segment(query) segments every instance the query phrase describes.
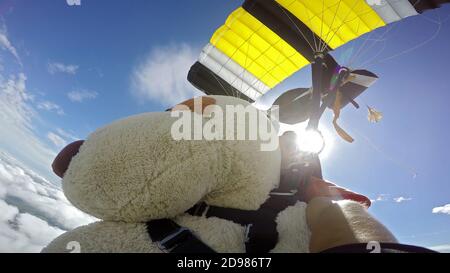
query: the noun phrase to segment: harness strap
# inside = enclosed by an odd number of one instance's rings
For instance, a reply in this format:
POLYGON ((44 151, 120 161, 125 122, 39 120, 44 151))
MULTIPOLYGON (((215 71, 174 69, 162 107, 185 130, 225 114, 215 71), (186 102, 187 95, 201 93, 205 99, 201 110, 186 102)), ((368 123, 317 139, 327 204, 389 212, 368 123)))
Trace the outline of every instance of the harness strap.
POLYGON ((158 246, 163 252, 176 253, 215 253, 215 251, 208 246, 199 239, 188 229, 180 226, 173 221, 169 219, 156 219, 158 220, 153 220, 146 223, 147 228, 147 232, 153 242, 157 242, 158 246))
MULTIPOLYGON (((185 212, 193 216, 216 217, 227 220, 246 226, 246 230, 247 236, 245 244, 247 253, 266 253, 273 249, 278 241, 278 236, 276 218, 281 211, 290 206, 294 205, 299 201, 303 201, 304 190, 311 175, 322 178, 319 158, 317 156, 311 158, 308 162, 307 167, 303 164, 294 164, 282 172, 279 188, 271 192, 270 196, 267 200, 258 210, 254 211, 236 209, 210 206, 203 202, 197 204, 185 212)), ((180 226, 170 219, 159 219, 147 222, 147 231, 152 241, 157 242, 160 249, 165 252, 176 253, 212 253, 216 252, 199 239, 188 229, 180 226)))
POLYGON ((298 199, 294 192, 281 192, 273 191, 270 197, 259 209, 255 211, 210 206, 203 202, 196 205, 187 211, 185 212, 193 216, 216 217, 234 222, 246 226, 248 233, 246 240, 246 253, 266 253, 273 249, 278 241, 278 236, 276 218, 279 213, 287 207, 290 206, 295 205, 298 199))

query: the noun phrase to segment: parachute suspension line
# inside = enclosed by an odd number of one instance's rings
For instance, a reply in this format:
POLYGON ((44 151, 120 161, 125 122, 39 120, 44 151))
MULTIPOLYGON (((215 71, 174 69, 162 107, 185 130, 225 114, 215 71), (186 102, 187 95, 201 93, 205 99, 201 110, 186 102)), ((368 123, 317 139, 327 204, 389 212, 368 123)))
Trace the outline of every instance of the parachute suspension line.
POLYGON ((336 18, 339 11, 340 6, 342 2, 342 0, 339 0, 338 5, 333 17, 332 22, 330 26, 330 32, 329 30, 324 40, 324 46, 322 50, 323 51, 326 47, 327 45, 325 41, 327 41, 328 38, 332 28, 333 28, 334 23, 336 18))
MULTIPOLYGON (((283 64, 284 62, 289 61, 290 58, 296 55, 295 51, 294 53, 286 57, 279 65, 283 64)), ((282 55, 282 51, 280 50, 278 53, 277 57, 275 60, 276 64, 277 63, 279 59, 282 55)), ((245 91, 246 92, 248 91, 250 87, 255 87, 256 81, 255 81, 250 85, 249 86, 245 91)), ((268 74, 269 74, 269 70, 266 70, 262 76, 260 77, 263 78, 268 74)), ((261 53, 261 55, 263 54, 271 48, 269 46, 265 51, 261 53)), ((270 46, 272 47, 276 44, 282 40, 279 40, 274 44, 270 46)), ((263 93, 262 95, 264 95, 263 93)))
MULTIPOLYGON (((278 40, 275 44, 272 44, 263 51, 256 57, 255 56, 255 60, 250 60, 250 61, 249 65, 254 64, 252 63, 261 56, 262 56, 272 48, 278 43, 282 40, 278 40)), ((255 87, 256 81, 255 81, 251 84, 249 84, 249 85, 245 91, 246 93, 251 87, 255 87)), ((247 66, 248 53, 250 44, 248 43, 247 51, 246 54, 245 63, 247 66)), ((240 76, 241 78, 244 73, 248 73, 249 72, 245 70, 241 70, 243 71, 239 74, 239 78, 240 76)), ((263 75, 259 78, 264 78, 269 72, 269 70, 266 70, 263 75)), ((278 55, 275 61, 275 63, 276 63, 281 55, 281 51, 279 51, 278 55)), ((231 84, 233 84, 238 78, 238 76, 237 75, 231 84)), ((291 54, 293 55, 288 56, 289 58, 295 55, 295 53, 291 54)), ((242 89, 243 80, 241 83, 241 91, 242 89)), ((263 94, 259 93, 262 95, 265 95, 263 94)), ((256 31, 252 34, 253 35, 256 31)), ((284 59, 287 60, 288 58, 284 59)))
POLYGON ((418 176, 416 169, 398 160, 391 156, 374 143, 371 139, 360 132, 358 130, 354 129, 354 133, 360 137, 374 150, 386 159, 391 162, 398 167, 404 170, 410 174, 411 174, 413 180, 418 176))
MULTIPOLYGON (((374 31, 370 31, 368 36, 364 41, 361 46, 356 53, 352 56, 347 64, 347 67, 351 67, 358 58, 359 56, 363 51, 363 49, 367 49, 367 45, 370 40, 370 37, 372 37, 374 33, 374 31)), ((385 33, 379 37, 379 39, 375 39, 370 47, 371 49, 375 43, 378 42, 378 41, 385 33)), ((379 17, 377 24, 383 21, 381 17, 379 17)), ((358 27, 358 32, 359 30, 359 25, 358 27)))
POLYGON ((316 53, 314 60, 311 65, 312 75, 312 79, 313 87, 312 96, 310 104, 311 110, 310 118, 306 129, 314 130, 318 129, 319 122, 321 114, 320 107, 322 88, 323 69, 324 61, 325 56, 321 53, 316 53))
MULTIPOLYGON (((330 28, 330 31, 328 32, 334 32, 330 39, 325 41, 324 40, 325 44, 331 44, 329 43, 333 40, 337 33, 346 23, 351 21, 355 19, 355 18, 350 19, 352 20, 347 21, 348 18, 351 13, 351 11, 355 9, 361 1, 356 0, 352 6, 349 10, 341 24, 336 29, 330 28)), ((362 15, 364 14, 360 14, 358 15, 362 15)), ((322 49, 322 50, 323 51, 325 48, 322 49)))
MULTIPOLYGON (((363 44, 358 51, 360 53, 357 53, 352 57, 347 66, 349 67, 351 66, 356 62, 360 60, 360 57, 364 56, 368 51, 374 47, 377 42, 383 42, 383 46, 379 52, 359 66, 367 66, 368 62, 370 64, 383 52, 386 47, 387 37, 386 39, 387 34, 397 27, 398 28, 397 26, 405 22, 401 21, 394 24, 390 24, 386 26, 386 30, 377 38, 379 39, 370 39, 370 37, 374 34, 374 30, 369 33, 369 37, 364 39, 364 43, 363 44), (372 44, 368 46, 366 42, 368 41, 372 41, 373 43, 372 44)), ((438 24, 438 22, 428 18, 429 17, 423 16, 421 17, 427 19, 428 19, 438 24)), ((418 0, 413 4, 414 8, 419 2, 420 4, 421 0, 418 0)), ((378 21, 382 21, 381 17, 378 21)), ((450 17, 446 19, 450 19, 450 17)))
MULTIPOLYGON (((383 52, 386 47, 387 37, 386 37, 389 32, 396 28, 397 29, 400 24, 404 23, 404 21, 399 21, 394 24, 390 24, 386 27, 386 31, 377 38, 379 39, 374 39, 374 43, 368 48, 366 48, 364 53, 359 55, 361 55, 362 56, 371 49, 372 49, 375 44, 375 42, 383 42, 383 46, 379 52, 369 59, 362 64, 360 65, 363 66, 368 64, 372 64, 377 57, 383 52)), ((420 4, 421 0, 418 0, 413 4, 414 8, 419 2, 420 4)), ((369 36, 373 34, 375 32, 371 31, 373 32, 370 32, 369 36)), ((429 19, 425 16, 422 16, 422 18, 429 19)), ((437 23, 436 21, 432 20, 432 21, 437 23)), ((358 55, 357 59, 360 59, 358 55)))
POLYGON ((392 59, 396 58, 409 53, 418 49, 424 46, 432 41, 437 38, 440 33, 442 29, 442 25, 450 18, 446 18, 446 20, 442 21, 440 16, 436 9, 437 16, 438 14, 439 21, 436 21, 428 18, 423 15, 422 14, 422 18, 426 18, 429 21, 436 24, 437 26, 436 30, 435 31, 431 37, 420 43, 416 45, 411 47, 391 56, 385 58, 379 59, 381 60, 371 62, 371 63, 366 62, 362 65, 368 66, 371 66, 376 64, 385 62, 392 59))
POLYGON ((358 25, 356 32, 358 35, 360 28, 361 24, 361 20, 360 22, 359 20, 358 25))
MULTIPOLYGON (((347 20, 352 10, 353 10, 357 7, 360 2, 361 1, 356 0, 355 1, 352 6, 347 13, 342 21, 342 23, 336 28, 332 28, 331 26, 328 34, 327 35, 327 39, 329 33, 333 32, 332 36, 327 41, 326 39, 325 44, 329 44, 334 38, 337 34, 340 29, 347 23, 352 21, 356 18, 352 18, 349 20, 347 20)), ((361 15, 363 14, 359 14, 356 16, 361 15)))
MULTIPOLYGON (((339 9, 339 7, 342 1, 343 0, 338 0, 340 1, 336 4, 333 4, 323 9, 320 15, 321 16, 323 17, 325 12, 329 10, 330 10, 336 6, 338 6, 337 10, 340 10, 339 9)), ((318 15, 314 14, 311 16, 307 9, 305 9, 306 14, 309 19, 308 18, 307 23, 311 23, 311 21, 315 18, 319 18, 318 15)), ((315 50, 313 51, 318 52, 324 51, 319 48, 315 42, 316 46, 317 47, 313 49, 315 50)), ((313 32, 313 37, 314 41, 317 40, 313 32)), ((327 45, 325 42, 326 41, 324 39, 323 41, 326 49, 327 45)), ((337 11, 336 11, 335 16, 337 13, 337 11)), ((279 4, 278 4, 279 6, 281 5, 279 4)), ((319 42, 322 43, 322 41, 319 42)))
MULTIPOLYGON (((249 50, 250 46, 250 43, 247 43, 247 50, 245 60, 245 67, 247 67, 248 55, 249 50)), ((247 71, 243 69, 241 73, 243 75, 240 75, 241 78, 243 78, 243 76, 246 72, 244 71, 247 71)), ((240 90, 244 89, 243 88, 243 83, 244 83, 243 79, 241 79, 241 86, 240 90)), ((236 80, 235 78, 234 82, 236 80)))
MULTIPOLYGON (((368 39, 364 39, 364 41, 355 54, 351 57, 346 66, 349 67, 351 67, 357 59, 363 50, 363 48, 367 46, 367 44, 369 41, 369 39, 368 39)), ((368 38, 370 38, 372 36, 373 32, 370 32, 368 38)), ((376 42, 375 40, 374 43, 376 42)))
MULTIPOLYGON (((247 67, 248 55, 250 44, 251 43, 247 43, 247 48, 245 56, 245 60, 244 62, 245 66, 243 67, 247 67)), ((241 78, 241 87, 240 89, 242 92, 244 80, 242 79, 244 74, 246 70, 244 69, 240 72, 239 78, 241 78)), ((233 84, 237 79, 238 78, 236 75, 236 77, 233 81, 233 84)), ((238 93, 237 95, 239 95, 238 93)))
MULTIPOLYGON (((219 84, 220 85, 227 96, 230 96, 230 94, 226 88, 225 88, 221 82, 217 77, 214 72, 211 71, 209 72, 219 84)), ((233 94, 233 90, 230 89, 231 93, 232 96, 233 94)))
MULTIPOLYGON (((319 47, 320 41, 317 41, 317 40, 313 32, 311 30, 311 35, 312 35, 315 47, 313 50, 316 52, 317 51, 319 47)), ((316 16, 313 13, 312 17, 308 9, 305 9, 306 14, 308 18, 312 18, 316 16)), ((296 27, 297 28, 298 28, 297 24, 291 20, 291 17, 289 17, 291 21, 296 27)), ((312 19, 308 19, 309 23, 312 19)))
MULTIPOLYGON (((318 52, 317 51, 319 47, 320 41, 317 41, 316 37, 315 36, 313 31, 311 31, 311 35, 312 35, 315 47, 313 48, 312 48, 314 52, 318 52)), ((306 7, 305 10, 306 16, 308 19, 308 23, 311 22, 312 18, 316 17, 317 16, 315 14, 312 14, 312 17, 308 9, 306 7)), ((292 20, 290 16, 288 16, 290 21, 298 28, 297 24, 292 20)))
POLYGON ((440 19, 440 15, 437 12, 437 10, 434 11, 438 14, 439 20, 440 21, 437 21, 427 17, 428 16, 422 15, 422 18, 436 24, 443 24, 447 22, 450 18, 450 15, 449 15, 443 20, 440 19))
MULTIPOLYGON (((387 40, 386 35, 385 35, 382 37, 381 35, 378 41, 382 42, 382 46, 378 52, 370 58, 362 63, 361 66, 364 66, 371 62, 375 61, 384 51, 386 49, 388 38, 387 40)), ((374 47, 377 41, 375 41, 370 47, 365 50, 364 54, 361 54, 361 57, 368 52, 374 47)), ((387 29, 385 33, 386 34, 392 30, 396 27, 396 25, 400 24, 399 22, 398 24, 391 26, 390 27, 389 25, 390 29, 387 29)))
POLYGON ((364 42, 357 52, 356 52, 350 60, 348 64, 349 68, 351 66, 358 61, 368 52, 379 42, 383 42, 383 46, 382 49, 372 58, 375 58, 385 50, 386 44, 387 38, 386 40, 386 35, 394 29, 400 22, 399 23, 386 26, 386 30, 376 39, 370 39, 370 37, 374 35, 373 31, 369 33, 369 37, 364 40, 364 42), (368 42, 372 42, 369 46, 368 42))
MULTIPOLYGON (((225 66, 232 58, 242 47, 246 42, 247 44, 247 50, 245 63, 247 63, 248 53, 250 44, 249 42, 253 35, 262 28, 262 24, 258 29, 253 32, 247 39, 242 42, 240 46, 236 48, 234 52, 228 57, 226 62, 222 65, 218 73, 222 72, 221 71, 225 66)), ((234 82, 239 78, 237 77, 242 77, 243 73, 244 73, 245 69, 243 69, 240 74, 241 75, 236 75, 235 79, 233 81, 230 85, 234 84, 234 82)))
MULTIPOLYGON (((322 15, 321 21, 320 36, 318 37, 324 37, 322 36, 323 32, 324 19, 325 7, 325 1, 327 0, 322 0, 322 13, 321 11, 322 15)), ((322 46, 322 42, 324 44, 326 43, 321 40, 319 40, 319 48, 321 49, 320 53, 321 52, 323 51, 322 47, 324 48, 327 46, 323 45, 322 46)))
MULTIPOLYGON (((284 9, 278 2, 276 2, 281 11, 286 15, 290 22, 294 25, 296 29, 299 33, 304 39, 308 44, 313 51, 316 51, 317 49, 316 40, 314 36, 313 34, 313 36, 315 47, 310 43, 306 36, 301 30, 298 26, 284 9)), ((307 9, 306 12, 308 12, 307 9)))

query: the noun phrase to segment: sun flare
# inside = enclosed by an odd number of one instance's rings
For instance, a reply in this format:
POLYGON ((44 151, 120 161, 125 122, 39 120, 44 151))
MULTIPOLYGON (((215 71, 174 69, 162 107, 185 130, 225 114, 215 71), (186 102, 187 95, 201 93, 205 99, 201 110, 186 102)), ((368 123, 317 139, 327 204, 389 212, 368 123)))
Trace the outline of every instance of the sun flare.
POLYGON ((327 157, 330 153, 333 147, 334 141, 333 137, 329 130, 325 128, 319 128, 319 132, 311 130, 306 130, 301 124, 293 125, 282 124, 280 127, 280 135, 287 131, 294 131, 297 135, 297 143, 299 150, 306 152, 315 153, 319 153, 320 151, 320 156, 322 159, 327 157))

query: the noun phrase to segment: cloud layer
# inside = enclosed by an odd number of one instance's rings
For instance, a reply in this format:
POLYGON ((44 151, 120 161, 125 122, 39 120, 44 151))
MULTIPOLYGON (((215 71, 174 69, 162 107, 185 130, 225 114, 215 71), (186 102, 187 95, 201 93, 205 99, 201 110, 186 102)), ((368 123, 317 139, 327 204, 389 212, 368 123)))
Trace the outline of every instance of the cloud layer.
MULTIPOLYGON (((95 218, 85 214, 71 205, 64 196, 59 185, 59 180, 52 173, 50 169, 51 163, 56 154, 54 149, 48 147, 35 126, 41 121, 37 110, 54 112, 60 115, 64 114, 63 109, 58 105, 50 101, 38 101, 27 89, 27 76, 23 73, 15 73, 7 76, 0 74, 0 235, 0 252, 38 252, 53 239, 65 231, 95 221, 95 218), (14 153, 14 157, 9 155, 14 153)), ((59 128, 47 134, 48 139, 58 148, 76 137, 59 128)), ((6 29, 3 25, 0 29, 0 48, 6 50, 15 57, 18 63, 22 66, 16 49, 7 37, 6 29)), ((54 72, 75 73, 77 68, 68 66, 53 65, 52 68, 54 72)))
POLYGON ((133 72, 131 77, 133 94, 140 99, 151 101, 156 101, 163 104, 170 105, 176 104, 184 100, 200 94, 187 80, 187 74, 191 66, 198 57, 198 51, 185 44, 175 45, 157 48, 154 48, 142 62, 137 65, 133 72))
POLYGON ((96 219, 74 208, 67 200, 59 188, 38 175, 4 152, 0 152, 0 212, 0 252, 38 252, 53 239, 65 231, 91 222, 96 219))
POLYGON ((447 245, 440 245, 429 247, 431 249, 438 252, 445 253, 450 253, 450 244, 445 244, 447 245))
POLYGON ((56 147, 61 148, 62 148, 67 145, 67 144, 66 140, 62 138, 62 137, 57 134, 53 132, 48 132, 47 137, 56 147))
POLYGON ((14 57, 21 66, 22 64, 22 63, 18 53, 16 49, 10 41, 7 34, 7 30, 5 25, 3 25, 0 29, 0 46, 2 49, 7 51, 14 56, 14 57))
POLYGON ((50 101, 42 101, 37 104, 37 108, 41 110, 44 110, 57 113, 59 115, 63 115, 65 114, 63 109, 58 105, 57 104, 50 101))
POLYGON ((43 143, 35 131, 34 122, 37 118, 37 113, 33 105, 34 101, 33 97, 26 91, 26 77, 22 72, 17 75, 11 75, 6 78, 0 74, 0 130, 1 134, 0 143, 0 147, 6 150, 8 153, 13 154, 30 167, 49 178, 56 178, 49 170, 52 161, 56 154, 54 150, 50 149, 45 143, 43 143))

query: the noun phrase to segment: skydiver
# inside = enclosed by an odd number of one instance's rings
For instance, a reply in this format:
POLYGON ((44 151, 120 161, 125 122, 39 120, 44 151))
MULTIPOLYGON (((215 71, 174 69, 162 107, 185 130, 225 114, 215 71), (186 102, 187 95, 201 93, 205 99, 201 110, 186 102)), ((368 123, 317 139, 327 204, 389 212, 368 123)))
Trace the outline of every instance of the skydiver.
MULTIPOLYGON (((321 178, 320 162, 316 156, 307 167, 312 169, 310 178, 302 181, 301 175, 297 177, 299 192, 299 199, 308 204, 306 212, 308 225, 311 231, 310 246, 310 252, 371 252, 386 253, 417 252, 421 253, 434 251, 420 247, 400 244, 393 234, 379 221, 367 211, 371 204, 370 199, 365 196, 340 187, 321 178)), ((291 131, 287 131, 280 138, 280 147, 282 156, 281 177, 281 185, 288 180, 292 180, 292 167, 302 160, 302 156, 298 153, 297 142, 297 135, 291 131)))

